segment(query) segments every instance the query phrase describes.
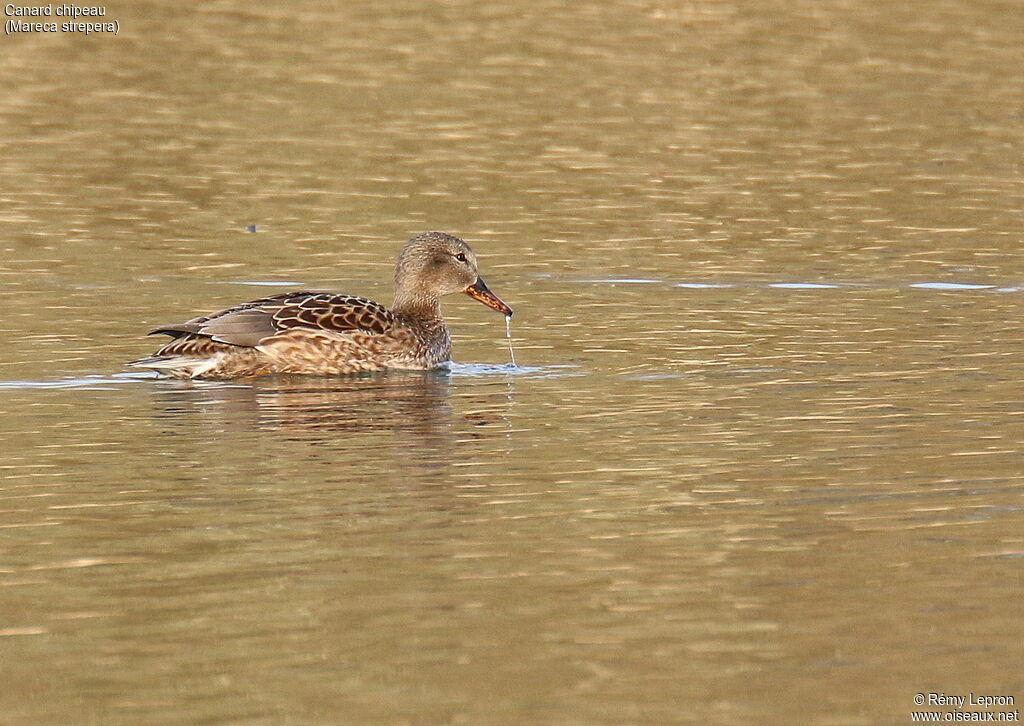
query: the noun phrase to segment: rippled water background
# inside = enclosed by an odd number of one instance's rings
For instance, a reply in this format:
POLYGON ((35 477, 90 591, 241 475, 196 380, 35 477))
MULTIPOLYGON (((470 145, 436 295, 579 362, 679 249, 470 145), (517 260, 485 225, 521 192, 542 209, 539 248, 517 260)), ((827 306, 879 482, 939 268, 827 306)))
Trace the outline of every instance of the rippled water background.
POLYGON ((1018 2, 948 0, 519 2, 274 3, 215 0, 200 5, 142 1, 106 6, 121 34, 5 36, 0 61, 0 443, 0 722, 15 724, 907 724, 916 692, 1007 695, 1024 702, 1024 510, 1022 185, 1024 15, 1018 2), (149 327, 290 287, 334 289, 389 300, 392 261, 403 240, 427 228, 457 232, 475 245, 489 286, 517 310, 513 330, 520 369, 510 370, 501 317, 465 298, 447 302, 458 364, 448 373, 186 384, 123 375, 122 363, 152 350, 149 327))

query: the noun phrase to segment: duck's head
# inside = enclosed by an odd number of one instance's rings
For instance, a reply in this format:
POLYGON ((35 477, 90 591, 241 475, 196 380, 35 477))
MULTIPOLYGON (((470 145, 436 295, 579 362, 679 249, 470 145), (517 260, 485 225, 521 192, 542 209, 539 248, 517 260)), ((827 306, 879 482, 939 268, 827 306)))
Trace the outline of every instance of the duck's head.
POLYGON ((471 248, 462 240, 452 235, 439 232, 426 232, 411 239, 399 254, 395 275, 395 308, 413 308, 419 306, 435 304, 440 296, 462 292, 509 317, 514 313, 511 308, 490 291, 479 276, 476 257, 471 248))

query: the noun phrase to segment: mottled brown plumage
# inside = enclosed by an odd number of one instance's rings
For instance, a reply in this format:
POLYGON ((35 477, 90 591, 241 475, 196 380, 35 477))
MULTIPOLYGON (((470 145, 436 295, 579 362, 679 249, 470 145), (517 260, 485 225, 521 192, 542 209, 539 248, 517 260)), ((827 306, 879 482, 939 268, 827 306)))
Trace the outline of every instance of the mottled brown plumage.
POLYGON ((465 242, 451 235, 430 231, 414 238, 400 252, 395 273, 395 300, 392 310, 365 298, 322 292, 293 292, 262 298, 181 323, 159 327, 151 333, 169 335, 174 339, 149 356, 127 364, 158 371, 162 375, 179 378, 231 378, 275 373, 333 375, 397 368, 427 369, 450 359, 451 338, 440 311, 440 296, 460 291, 509 316, 513 310, 489 291, 478 274, 475 255, 465 242))

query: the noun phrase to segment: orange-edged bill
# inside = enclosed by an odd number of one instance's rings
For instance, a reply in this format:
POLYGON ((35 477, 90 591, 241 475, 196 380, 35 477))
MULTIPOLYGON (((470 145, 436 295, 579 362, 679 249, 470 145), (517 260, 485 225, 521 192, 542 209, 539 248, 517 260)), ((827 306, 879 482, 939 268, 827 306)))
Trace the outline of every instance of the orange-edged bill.
POLYGON ((512 309, 492 292, 488 288, 482 279, 478 277, 475 283, 464 290, 465 294, 489 307, 502 313, 508 317, 511 317, 513 313, 512 309))

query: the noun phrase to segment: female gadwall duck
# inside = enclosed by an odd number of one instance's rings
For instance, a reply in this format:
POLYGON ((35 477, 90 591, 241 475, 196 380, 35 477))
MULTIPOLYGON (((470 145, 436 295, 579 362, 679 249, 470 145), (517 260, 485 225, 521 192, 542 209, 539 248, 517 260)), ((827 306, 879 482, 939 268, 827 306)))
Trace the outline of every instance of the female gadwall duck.
POLYGON ((292 292, 259 299, 173 325, 162 326, 150 333, 169 335, 174 339, 149 356, 127 364, 155 370, 162 375, 177 378, 229 378, 271 374, 337 375, 394 368, 427 369, 450 359, 451 338, 440 309, 440 296, 461 292, 510 317, 513 310, 489 290, 477 273, 477 259, 465 241, 446 233, 428 232, 411 239, 399 254, 396 267, 394 304, 391 309, 365 298, 322 292, 292 292))

